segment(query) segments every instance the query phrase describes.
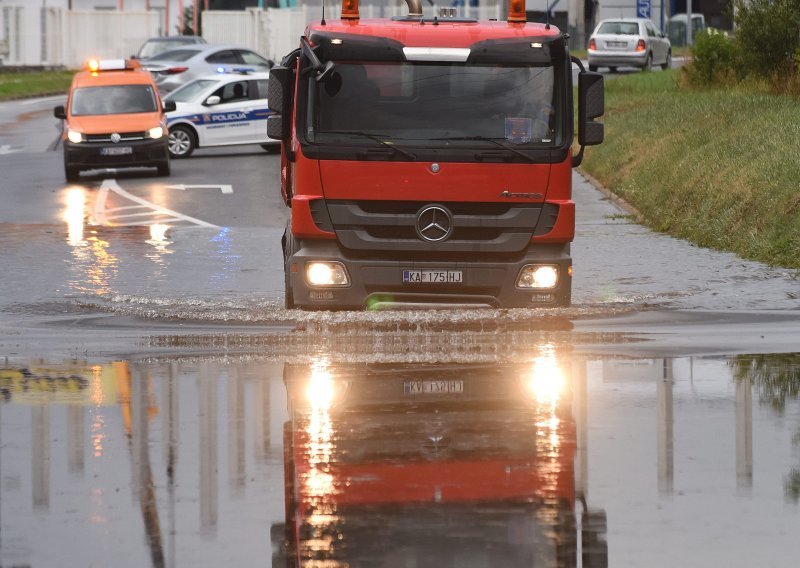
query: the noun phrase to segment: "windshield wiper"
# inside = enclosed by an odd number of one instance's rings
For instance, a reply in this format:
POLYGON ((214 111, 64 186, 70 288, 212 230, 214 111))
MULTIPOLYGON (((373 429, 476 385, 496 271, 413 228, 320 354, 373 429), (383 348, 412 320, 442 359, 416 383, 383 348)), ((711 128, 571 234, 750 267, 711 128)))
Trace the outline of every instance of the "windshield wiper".
POLYGON ((523 152, 503 143, 499 139, 481 136, 466 136, 464 137, 434 138, 430 140, 445 141, 483 141, 492 143, 504 149, 524 158, 530 162, 536 161, 531 157, 523 152))
POLYGON ((361 136, 368 138, 377 142, 390 149, 403 155, 413 161, 416 161, 416 156, 410 152, 396 146, 395 144, 384 139, 390 137, 387 135, 375 134, 354 130, 327 130, 323 131, 317 131, 316 134, 341 134, 361 136))

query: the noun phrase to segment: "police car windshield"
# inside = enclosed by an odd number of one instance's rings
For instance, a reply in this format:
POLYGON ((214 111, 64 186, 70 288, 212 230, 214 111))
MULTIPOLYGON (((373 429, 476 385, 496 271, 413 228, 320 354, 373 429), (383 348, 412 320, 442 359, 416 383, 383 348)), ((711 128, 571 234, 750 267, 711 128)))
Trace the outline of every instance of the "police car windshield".
POLYGON ((324 83, 310 81, 311 113, 307 120, 307 139, 314 143, 338 143, 342 138, 335 131, 360 131, 425 145, 477 145, 482 139, 505 139, 517 145, 549 146, 559 144, 564 135, 560 99, 557 95, 554 67, 550 66, 517 66, 477 64, 371 62, 362 64, 337 63, 332 79, 324 83))
POLYGON ((150 85, 136 84, 78 88, 73 92, 71 106, 71 116, 77 116, 123 114, 146 113, 156 112, 158 108, 154 91, 150 85))
POLYGON ((209 79, 199 79, 189 83, 177 89, 164 98, 167 100, 172 100, 176 102, 195 102, 198 96, 208 89, 210 86, 218 84, 220 81, 209 79))

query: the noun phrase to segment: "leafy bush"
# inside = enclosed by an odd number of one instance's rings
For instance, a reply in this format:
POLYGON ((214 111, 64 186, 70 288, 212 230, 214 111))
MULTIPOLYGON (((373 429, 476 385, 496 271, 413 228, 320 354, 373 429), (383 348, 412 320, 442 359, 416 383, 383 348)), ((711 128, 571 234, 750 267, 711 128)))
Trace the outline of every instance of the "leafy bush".
POLYGON ((692 48, 693 62, 686 70, 686 76, 692 84, 725 84, 734 79, 756 84, 765 81, 771 84, 773 90, 784 92, 797 92, 800 84, 800 0, 734 0, 735 10, 735 36, 731 39, 719 33, 698 34, 692 48))
POLYGON ((794 75, 797 71, 796 55, 800 49, 800 0, 736 0, 736 13, 735 17, 737 54, 744 74, 772 79, 776 75, 794 75))
POLYGON ((722 33, 714 31, 700 32, 694 39, 694 44, 692 49, 693 59, 692 65, 687 69, 689 80, 695 84, 707 84, 724 82, 732 75, 735 65, 736 48, 732 40, 722 33))

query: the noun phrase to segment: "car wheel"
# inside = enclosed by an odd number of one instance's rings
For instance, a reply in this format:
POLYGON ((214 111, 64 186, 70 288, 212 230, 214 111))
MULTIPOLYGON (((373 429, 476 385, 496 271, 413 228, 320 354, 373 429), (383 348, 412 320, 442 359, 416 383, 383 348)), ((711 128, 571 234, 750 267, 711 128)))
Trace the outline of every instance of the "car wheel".
POLYGON ((157 166, 157 175, 164 177, 170 176, 171 171, 171 167, 169 159, 168 159, 157 166))
POLYGON ((652 69, 653 60, 652 53, 649 53, 646 61, 642 69, 644 73, 645 72, 650 72, 652 69))
POLYGON ((616 66, 613 66, 609 67, 609 72, 611 73, 615 73, 617 72, 617 68, 616 66))
POLYGON ((598 70, 598 66, 596 65, 589 65, 588 67, 589 71, 594 72, 595 72, 598 70))
POLYGON ((184 158, 190 156, 197 146, 197 141, 195 133, 188 126, 178 125, 169 129, 169 142, 168 147, 170 156, 174 158, 184 158))
POLYGON ((666 70, 672 67, 672 57, 671 50, 669 50, 665 62, 662 66, 662 70, 666 70))
POLYGON ((65 164, 65 178, 67 182, 72 183, 79 181, 80 169, 76 167, 65 164))

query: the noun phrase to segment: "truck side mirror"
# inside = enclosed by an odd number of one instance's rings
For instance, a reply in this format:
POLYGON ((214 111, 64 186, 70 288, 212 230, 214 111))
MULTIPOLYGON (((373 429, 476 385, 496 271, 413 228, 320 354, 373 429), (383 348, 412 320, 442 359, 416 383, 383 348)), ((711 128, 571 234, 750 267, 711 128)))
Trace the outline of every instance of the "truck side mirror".
POLYGON ((593 121, 604 114, 604 86, 602 74, 595 72, 580 72, 579 76, 578 101, 578 142, 582 146, 596 145, 602 143, 604 136, 604 124, 593 121))
POLYGON ((66 119, 66 114, 65 107, 61 105, 55 107, 53 113, 54 113, 54 117, 60 119, 66 119))
POLYGON ((289 130, 291 122, 288 118, 291 114, 291 84, 292 74, 290 68, 281 66, 271 68, 268 83, 267 102, 268 108, 277 114, 268 117, 267 124, 267 133, 270 138, 281 140, 289 139, 289 130))

